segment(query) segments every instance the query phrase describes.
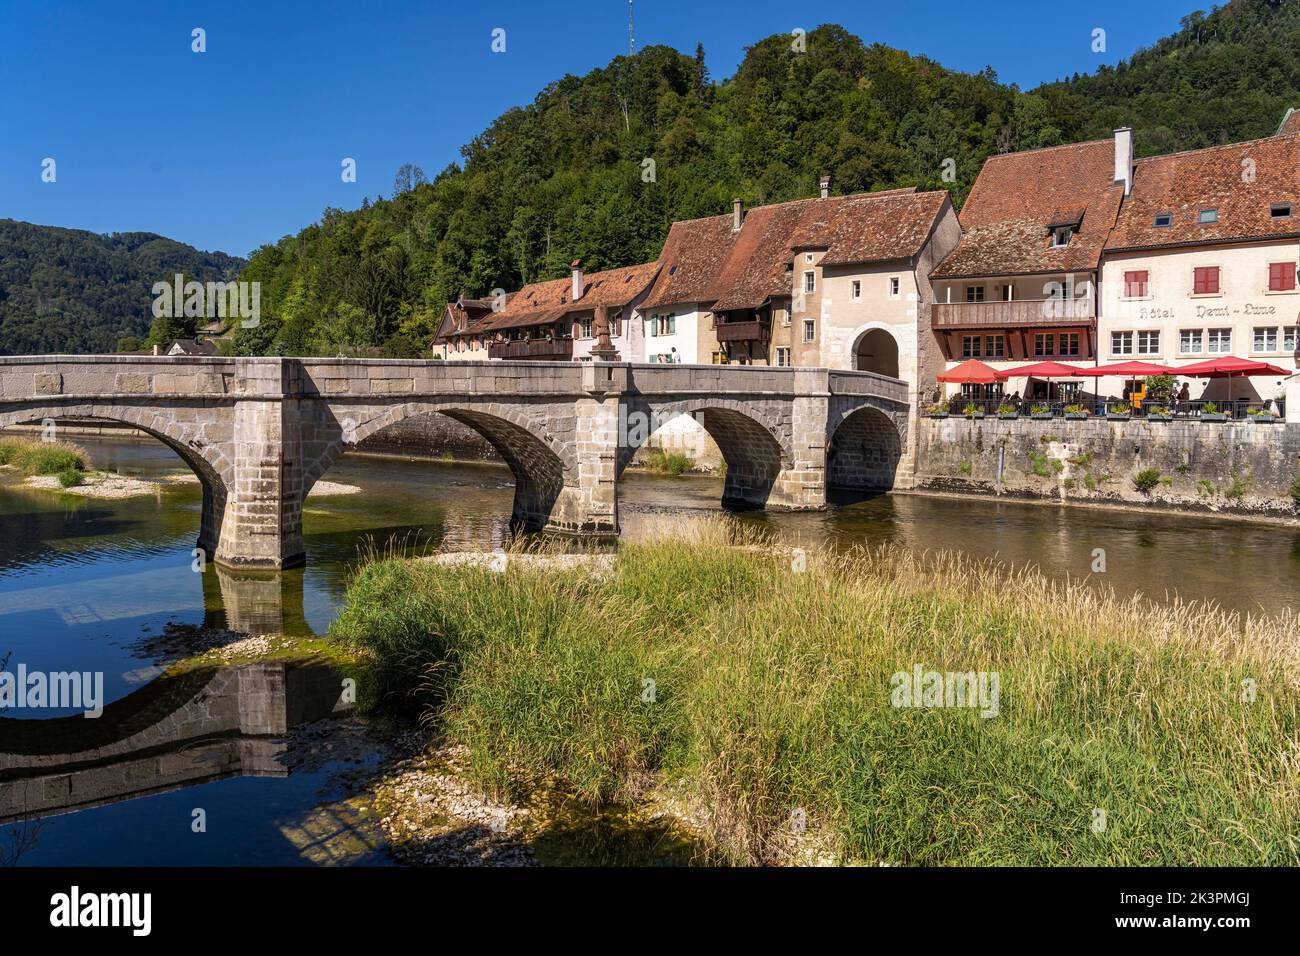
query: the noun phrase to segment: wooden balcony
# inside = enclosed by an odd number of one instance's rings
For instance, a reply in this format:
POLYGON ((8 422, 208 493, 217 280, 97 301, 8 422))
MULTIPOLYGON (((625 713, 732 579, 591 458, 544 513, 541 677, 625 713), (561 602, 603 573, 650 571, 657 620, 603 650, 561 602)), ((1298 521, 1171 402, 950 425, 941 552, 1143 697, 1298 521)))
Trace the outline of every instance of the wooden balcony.
POLYGON ((976 329, 1037 328, 1093 326, 1096 317, 1095 300, 1091 298, 1078 298, 1066 300, 1041 300, 997 301, 973 303, 933 303, 931 307, 932 329, 976 329))
POLYGON ((571 360, 573 355, 573 339, 533 339, 526 341, 515 341, 500 343, 489 343, 489 359, 523 359, 564 361, 571 360))
POLYGON ((766 341, 770 337, 768 324, 760 321, 743 321, 739 322, 718 322, 715 330, 717 339, 720 343, 750 341, 766 341))

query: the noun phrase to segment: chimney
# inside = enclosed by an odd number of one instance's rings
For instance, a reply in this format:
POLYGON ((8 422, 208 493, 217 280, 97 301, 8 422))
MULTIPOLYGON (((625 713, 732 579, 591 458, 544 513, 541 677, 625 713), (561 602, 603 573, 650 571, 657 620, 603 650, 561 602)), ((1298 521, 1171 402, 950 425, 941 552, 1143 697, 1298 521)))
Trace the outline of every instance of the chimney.
POLYGON ((733 198, 733 232, 737 232, 741 229, 744 217, 743 204, 741 198, 733 198))
POLYGON ((581 267, 583 261, 579 258, 571 262, 572 277, 571 301, 576 302, 583 296, 583 275, 581 267))
POLYGON ((822 175, 820 178, 820 198, 825 199, 829 197, 829 194, 831 178, 829 175, 822 175))
POLYGON ((1127 196, 1131 193, 1133 177, 1133 156, 1132 129, 1128 127, 1121 127, 1114 130, 1114 184, 1124 186, 1124 195, 1127 196))

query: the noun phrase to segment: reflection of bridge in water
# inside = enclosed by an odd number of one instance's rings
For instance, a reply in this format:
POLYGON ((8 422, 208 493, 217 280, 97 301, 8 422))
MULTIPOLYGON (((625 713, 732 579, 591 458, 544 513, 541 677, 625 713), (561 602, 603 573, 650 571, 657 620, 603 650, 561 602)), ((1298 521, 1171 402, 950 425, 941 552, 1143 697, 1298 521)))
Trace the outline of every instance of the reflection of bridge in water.
POLYGON ((236 776, 287 776, 285 735, 292 727, 351 711, 351 704, 342 703, 342 676, 332 668, 322 665, 273 662, 204 669, 160 678, 108 706, 98 720, 77 716, 44 720, 0 718, 0 824, 118 802, 236 776))

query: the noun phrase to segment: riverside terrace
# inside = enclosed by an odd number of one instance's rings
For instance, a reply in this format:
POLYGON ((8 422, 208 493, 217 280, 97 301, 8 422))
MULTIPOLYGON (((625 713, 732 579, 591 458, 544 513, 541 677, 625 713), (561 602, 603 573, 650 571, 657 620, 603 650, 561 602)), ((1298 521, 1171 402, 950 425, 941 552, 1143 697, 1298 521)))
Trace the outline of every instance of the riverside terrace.
POLYGON ((884 488, 911 483, 908 386, 901 380, 868 372, 740 366, 543 362, 453 363, 423 360, 390 360, 123 356, 0 357, 0 427, 43 421, 111 421, 134 425, 169 446, 196 472, 204 491, 199 546, 220 565, 282 569, 304 562, 301 520, 304 497, 344 452, 390 425, 417 415, 441 413, 476 430, 497 449, 514 474, 516 486, 512 520, 522 528, 600 539, 618 534, 617 488, 619 477, 654 426, 682 413, 694 416, 719 446, 728 465, 723 504, 811 511, 825 507, 827 487, 884 488))
POLYGON ((957 389, 924 408, 931 418, 949 415, 1050 418, 1059 416, 1081 419, 1099 415, 1114 420, 1134 418, 1165 420, 1192 418, 1210 422, 1242 419, 1262 423, 1287 420, 1287 408, 1300 409, 1300 374, 1264 361, 1221 356, 1207 361, 1178 367, 1135 361, 1081 367, 1052 361, 998 370, 974 358, 938 376, 939 382, 957 389), (1016 377, 1047 384, 1048 396, 1025 399, 1006 391, 1006 382, 1016 377), (1273 398, 1260 398, 1249 384, 1253 376, 1265 376, 1282 381, 1273 398), (1099 381, 1120 380, 1126 382, 1122 396, 1100 394, 1099 381), (1213 388, 1206 388, 1199 398, 1191 399, 1188 379, 1211 379, 1213 388))

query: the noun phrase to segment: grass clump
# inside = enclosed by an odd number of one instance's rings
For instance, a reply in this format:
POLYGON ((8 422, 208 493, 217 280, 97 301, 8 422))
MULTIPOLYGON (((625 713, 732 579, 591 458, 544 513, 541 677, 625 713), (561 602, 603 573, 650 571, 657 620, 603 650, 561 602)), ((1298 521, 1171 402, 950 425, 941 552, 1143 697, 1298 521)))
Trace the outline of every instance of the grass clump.
POLYGON ((72 468, 58 472, 57 478, 61 487, 68 488, 82 485, 84 483, 85 473, 79 469, 72 468))
POLYGON ((648 453, 645 459, 644 466, 646 470, 652 473, 669 476, 677 477, 691 470, 693 466, 693 462, 689 456, 679 453, 671 453, 656 449, 648 453))
POLYGON ((89 471, 89 459, 84 450, 74 444, 63 442, 47 442, 16 438, 0 439, 0 465, 12 466, 26 475, 57 475, 68 470, 89 471))
POLYGON ((1298 653, 1292 637, 1300 620, 1244 616, 1201 605, 1163 605, 962 558, 892 549, 811 552, 800 574, 773 541, 696 537, 623 546, 611 573, 598 579, 583 571, 453 568, 417 561, 379 561, 358 573, 334 633, 371 661, 381 704, 421 715, 432 728, 469 748, 469 772, 491 791, 516 795, 543 781, 555 781, 591 802, 634 798, 659 780, 684 788, 717 845, 736 863, 783 860, 792 812, 806 812, 809 832, 838 860, 907 864, 1136 865, 1297 865, 1300 855, 1293 819, 1300 787, 1295 768, 1298 653), (899 708, 891 703, 891 677, 919 666, 941 672, 998 672, 1000 711, 987 719, 971 708, 899 708), (1105 833, 1089 828, 1096 807, 1108 814, 1105 833))
POLYGON ((1298 507, 1300 507, 1300 476, 1298 476, 1290 487, 1290 495, 1298 507))

